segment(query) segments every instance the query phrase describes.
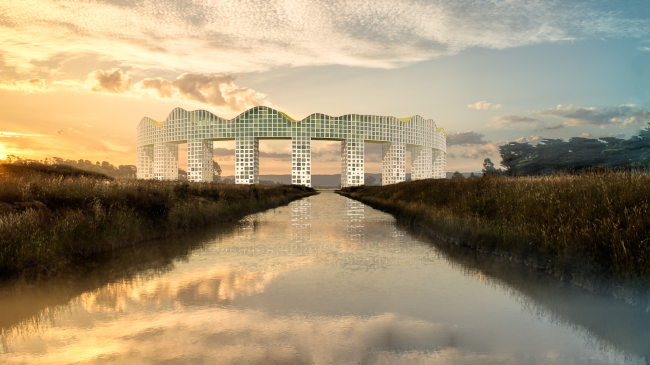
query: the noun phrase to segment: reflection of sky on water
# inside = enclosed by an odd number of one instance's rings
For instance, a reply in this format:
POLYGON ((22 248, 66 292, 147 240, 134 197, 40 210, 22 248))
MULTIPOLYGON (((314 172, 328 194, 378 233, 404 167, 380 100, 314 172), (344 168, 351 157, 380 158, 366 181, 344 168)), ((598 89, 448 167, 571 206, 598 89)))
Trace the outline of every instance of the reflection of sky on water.
MULTIPOLYGON (((553 301, 539 305, 534 302, 536 282, 495 280, 490 267, 478 268, 455 261, 453 252, 444 254, 395 225, 392 217, 359 203, 333 194, 323 194, 251 217, 231 231, 218 235, 173 264, 173 269, 154 274, 149 271, 128 275, 75 296, 50 322, 45 322, 22 334, 8 330, 0 349, 0 361, 10 363, 158 363, 291 363, 479 364, 503 363, 594 364, 638 362, 606 348, 590 332, 566 320, 565 309, 577 303, 588 312, 590 303, 553 301)), ((593 303, 593 307, 610 303, 605 300, 593 303)), ((552 292, 564 301, 563 291, 552 292)), ((615 331, 604 327, 603 333, 615 331)))

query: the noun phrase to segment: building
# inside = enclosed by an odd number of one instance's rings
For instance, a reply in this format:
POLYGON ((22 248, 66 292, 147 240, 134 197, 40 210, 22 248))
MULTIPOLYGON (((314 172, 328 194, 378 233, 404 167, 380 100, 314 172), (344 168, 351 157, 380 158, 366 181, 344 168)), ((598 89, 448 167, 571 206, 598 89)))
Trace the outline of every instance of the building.
POLYGON ((405 180, 405 147, 411 147, 412 164, 411 179, 446 178, 446 133, 431 120, 426 120, 419 116, 404 118, 364 115, 347 115, 336 117, 316 113, 298 121, 279 111, 263 106, 252 108, 230 120, 223 119, 203 110, 189 112, 180 108, 174 109, 163 123, 144 117, 137 127, 137 173, 139 179, 151 179, 174 180, 178 179, 178 144, 187 143, 187 174, 190 181, 213 181, 213 141, 236 140, 235 159, 236 163, 235 180, 237 184, 259 184, 259 139, 291 139, 292 153, 292 183, 311 187, 311 140, 341 140, 341 187, 362 185, 364 181, 364 143, 382 143, 382 185, 394 184, 405 180))

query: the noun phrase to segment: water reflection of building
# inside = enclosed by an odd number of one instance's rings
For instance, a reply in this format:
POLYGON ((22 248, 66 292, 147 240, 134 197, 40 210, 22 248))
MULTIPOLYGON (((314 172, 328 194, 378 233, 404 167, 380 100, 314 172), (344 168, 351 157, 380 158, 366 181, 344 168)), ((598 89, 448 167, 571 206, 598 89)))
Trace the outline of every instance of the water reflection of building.
POLYGON ((311 211, 311 198, 301 199, 302 200, 295 201, 290 204, 291 210, 291 220, 292 224, 291 235, 291 243, 299 246, 312 241, 311 232, 311 220, 312 216, 311 211))
POLYGON ((253 215, 241 221, 239 227, 235 231, 235 241, 250 241, 255 235, 255 216, 253 215))
POLYGON ((345 224, 345 228, 347 241, 354 243, 356 247, 363 242, 364 232, 365 205, 357 201, 350 199, 345 199, 343 203, 346 216, 345 224))

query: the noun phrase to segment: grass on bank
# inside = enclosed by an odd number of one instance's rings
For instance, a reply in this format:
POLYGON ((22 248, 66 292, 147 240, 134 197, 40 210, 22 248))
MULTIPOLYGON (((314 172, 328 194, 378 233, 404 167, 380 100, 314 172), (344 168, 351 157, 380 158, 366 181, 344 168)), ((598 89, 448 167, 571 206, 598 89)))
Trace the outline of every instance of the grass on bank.
POLYGON ((138 241, 162 237, 221 222, 235 220, 247 214, 287 204, 292 201, 315 193, 313 189, 296 186, 280 186, 272 187, 248 185, 231 185, 212 183, 190 183, 142 180, 118 180, 95 174, 91 175, 70 173, 44 172, 29 168, 19 169, 9 165, 0 165, 0 278, 51 273, 72 260, 133 244, 138 241))
POLYGON ((611 277, 648 280, 650 276, 650 175, 630 172, 593 171, 574 175, 523 177, 486 176, 474 179, 457 179, 425 180, 380 187, 368 186, 342 189, 341 194, 361 201, 427 228, 435 234, 482 251, 498 254, 541 267, 554 274, 576 279, 576 274, 604 274, 611 277))

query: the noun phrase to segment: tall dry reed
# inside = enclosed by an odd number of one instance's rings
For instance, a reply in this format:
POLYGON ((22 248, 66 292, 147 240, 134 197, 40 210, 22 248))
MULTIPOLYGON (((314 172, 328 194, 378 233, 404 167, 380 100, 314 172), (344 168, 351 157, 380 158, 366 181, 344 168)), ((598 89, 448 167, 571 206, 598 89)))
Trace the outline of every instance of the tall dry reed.
POLYGON ((74 177, 54 176, 35 173, 18 175, 6 174, 0 175, 0 260, 0 278, 51 272, 74 259, 132 244, 138 241, 161 237, 220 222, 238 219, 247 214, 286 204, 293 200, 313 194, 313 189, 288 186, 273 187, 208 183, 190 183, 134 180, 112 180, 95 177, 79 176, 74 177))
POLYGON ((441 235, 485 252, 490 252, 529 262, 560 274, 570 274, 579 271, 611 275, 626 278, 650 278, 650 175, 631 172, 594 171, 575 175, 559 175, 535 177, 516 177, 488 176, 473 179, 425 180, 380 187, 345 188, 342 194, 395 214, 400 217, 429 228, 441 235))

